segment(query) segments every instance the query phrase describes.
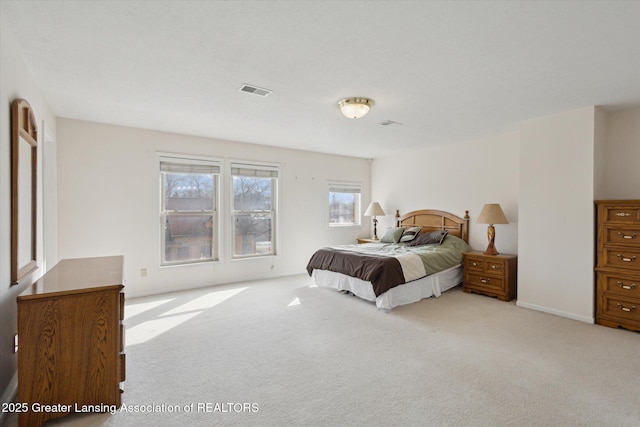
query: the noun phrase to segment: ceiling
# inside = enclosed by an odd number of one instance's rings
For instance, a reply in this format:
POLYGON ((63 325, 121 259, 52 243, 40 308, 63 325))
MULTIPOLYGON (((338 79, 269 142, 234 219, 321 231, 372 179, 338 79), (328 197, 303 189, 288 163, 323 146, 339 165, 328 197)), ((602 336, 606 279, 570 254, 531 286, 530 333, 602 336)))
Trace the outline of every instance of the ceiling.
POLYGON ((331 1, 0 1, 1 24, 8 28, 56 116, 236 141, 369 158, 453 143, 517 129, 518 122, 594 104, 611 109, 640 106, 640 1, 541 2, 331 1), (336 102, 350 96, 370 97, 375 103, 369 115, 356 121, 341 116, 336 102), (264 98, 238 91, 245 82, 274 91, 264 98), (386 119, 402 125, 381 126, 386 119))

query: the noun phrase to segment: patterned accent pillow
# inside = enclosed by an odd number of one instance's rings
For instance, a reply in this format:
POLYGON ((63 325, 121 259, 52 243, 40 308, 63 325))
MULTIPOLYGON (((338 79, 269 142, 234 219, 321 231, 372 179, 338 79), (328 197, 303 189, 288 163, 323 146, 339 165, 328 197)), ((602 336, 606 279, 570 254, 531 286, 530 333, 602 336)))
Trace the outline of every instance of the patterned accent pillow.
POLYGON ((400 239, 400 242, 407 242, 411 241, 418 236, 422 228, 423 227, 413 227, 406 229, 403 233, 400 239))
POLYGON ((409 243, 408 246, 414 246, 430 244, 435 244, 440 245, 448 233, 448 230, 436 231, 427 233, 423 233, 409 243))
POLYGON ((404 227, 389 227, 380 241, 383 243, 398 243, 401 237, 404 230, 404 227))

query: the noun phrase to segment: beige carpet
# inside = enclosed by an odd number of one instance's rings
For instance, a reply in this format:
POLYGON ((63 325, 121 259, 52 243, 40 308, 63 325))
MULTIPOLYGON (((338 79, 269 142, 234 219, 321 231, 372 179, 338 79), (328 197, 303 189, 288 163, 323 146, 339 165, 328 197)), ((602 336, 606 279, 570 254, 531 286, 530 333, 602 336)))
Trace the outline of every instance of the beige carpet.
POLYGON ((118 412, 114 414, 73 415, 48 424, 70 426, 361 426, 366 425, 453 426, 640 426, 640 334, 587 324, 524 309, 488 297, 465 294, 458 287, 440 296, 384 313, 367 301, 314 286, 306 275, 280 279, 224 286, 127 301, 127 378, 123 400, 125 405, 155 405, 156 412, 118 412))

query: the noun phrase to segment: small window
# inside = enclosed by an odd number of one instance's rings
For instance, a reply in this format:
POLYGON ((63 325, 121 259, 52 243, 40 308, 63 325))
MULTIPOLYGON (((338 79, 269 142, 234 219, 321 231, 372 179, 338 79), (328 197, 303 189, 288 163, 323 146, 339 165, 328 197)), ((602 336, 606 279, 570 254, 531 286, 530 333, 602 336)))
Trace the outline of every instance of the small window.
POLYGON ((218 245, 218 217, 216 208, 220 167, 217 162, 163 157, 160 162, 161 188, 162 193, 161 210, 161 219, 162 265, 171 265, 212 261, 216 259, 216 249, 218 245))
POLYGON ((233 200, 232 205, 233 241, 233 258, 243 258, 276 254, 275 228, 277 208, 276 197, 278 178, 278 167, 271 166, 233 163, 231 167, 233 200))
POLYGON ((361 197, 362 187, 360 184, 351 184, 329 183, 329 226, 360 226, 361 197))

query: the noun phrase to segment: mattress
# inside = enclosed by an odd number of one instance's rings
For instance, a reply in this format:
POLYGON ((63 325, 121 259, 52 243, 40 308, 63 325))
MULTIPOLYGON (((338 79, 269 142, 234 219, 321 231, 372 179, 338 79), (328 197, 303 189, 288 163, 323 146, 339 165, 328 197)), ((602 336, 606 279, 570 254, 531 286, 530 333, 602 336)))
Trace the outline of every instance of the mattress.
POLYGON ((348 291, 359 297, 369 301, 375 302, 379 310, 390 310, 401 305, 413 303, 432 296, 438 297, 444 292, 463 282, 463 269, 461 264, 444 270, 430 275, 392 288, 377 297, 373 291, 371 282, 332 271, 317 269, 313 270, 312 277, 316 284, 321 287, 334 289, 340 291, 348 291))

